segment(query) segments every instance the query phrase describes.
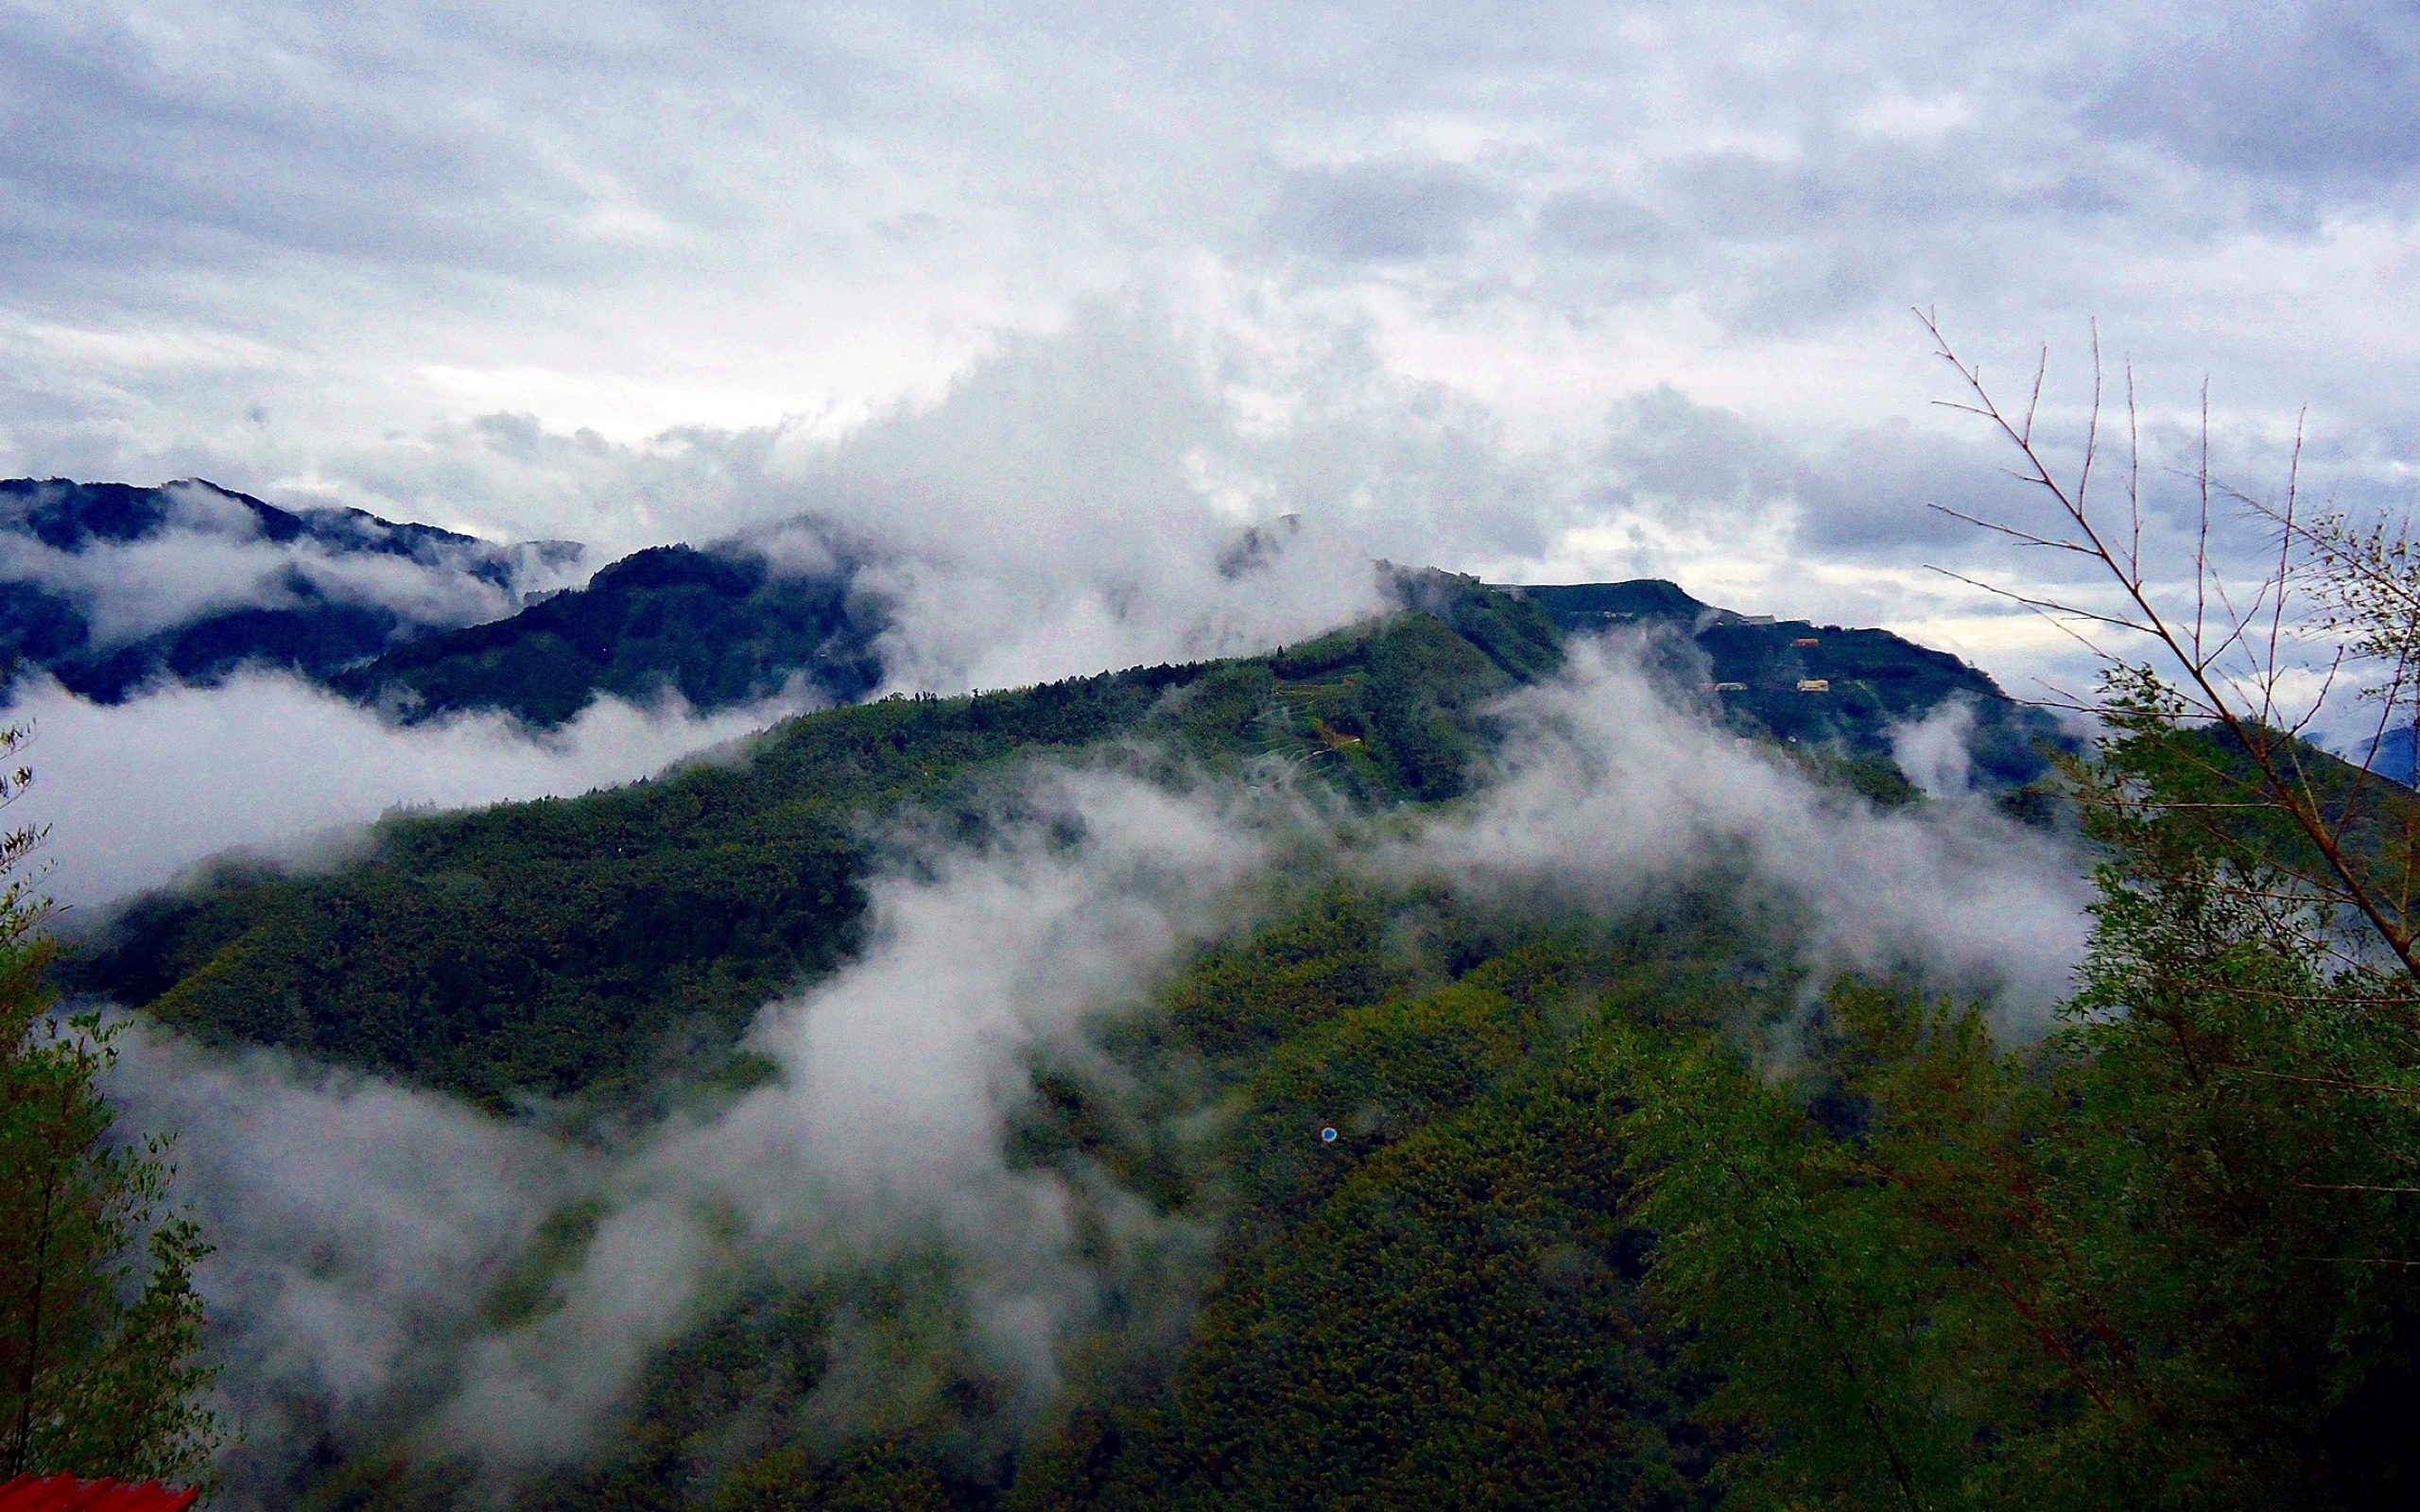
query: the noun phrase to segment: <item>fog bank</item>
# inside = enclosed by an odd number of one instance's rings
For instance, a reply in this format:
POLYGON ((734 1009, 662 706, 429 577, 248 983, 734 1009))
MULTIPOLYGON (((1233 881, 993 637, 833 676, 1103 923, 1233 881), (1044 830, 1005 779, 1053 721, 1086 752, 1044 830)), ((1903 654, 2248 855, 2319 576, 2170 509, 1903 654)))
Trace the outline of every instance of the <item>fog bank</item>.
MULTIPOLYGON (((427 1452, 468 1455, 502 1484, 591 1457, 648 1362, 757 1279, 787 1284, 938 1253, 954 1308, 937 1343, 1001 1382, 1011 1424, 1051 1394, 1067 1347, 1102 1320, 1117 1276, 1198 1275, 1211 1235, 1156 1215, 1106 1179, 1011 1166, 1003 1141, 1038 1051, 1097 1058, 1081 1031, 1091 1016, 1140 1005, 1194 950, 1248 924, 1280 856, 1333 820, 1277 785, 1173 791, 1121 772, 1036 765, 1000 780, 980 806, 979 838, 898 816, 880 839, 863 954, 825 980, 763 1008, 748 1039, 775 1067, 771 1080, 588 1154, 440 1097, 312 1070, 278 1056, 225 1056, 151 1036, 137 1040, 118 1080, 131 1125, 182 1129, 181 1186, 222 1247, 201 1269, 233 1403, 260 1427, 249 1463, 273 1467, 327 1433, 406 1432, 427 1452), (479 1303, 545 1215, 576 1196, 592 1200, 599 1220, 527 1314, 501 1328, 478 1321, 479 1303)), ((2084 937, 2086 888, 2072 854, 2000 817, 1961 780, 1962 715, 1949 710, 1902 737, 1939 796, 1915 808, 1881 813, 1668 700, 1620 647, 1582 644, 1563 678, 1500 700, 1508 734, 1495 773, 1470 799, 1352 859, 1390 882, 1440 877, 1473 900, 1514 907, 1538 900, 1614 913, 1718 868, 1797 919, 1815 971, 1904 970, 1992 999, 2004 1024, 2026 1030, 2062 992, 2084 937)), ((898 1398, 908 1361, 843 1316, 832 1328, 833 1366, 802 1414, 843 1433, 898 1398)))
POLYGON ((112 707, 82 701, 47 680, 23 685, 12 717, 35 730, 28 759, 38 779, 9 817, 50 827, 43 887, 60 902, 84 908, 167 882, 185 867, 233 847, 285 854, 333 840, 327 832, 366 824, 397 806, 454 807, 580 793, 647 776, 683 755, 764 727, 808 705, 794 696, 700 717, 674 700, 649 708, 604 697, 560 730, 540 736, 501 713, 467 715, 401 727, 285 673, 245 674, 213 689, 173 686, 112 707))
POLYGON ((1394 865, 1442 874, 1460 887, 1489 895, 1531 888, 1615 910, 1711 866, 1731 867, 1805 913, 1816 966, 1879 972, 1916 968, 1943 988, 1993 999, 2009 1027, 2038 1026, 2068 990, 2088 933, 2091 889, 2078 857, 2061 842, 2006 820, 1984 797, 1966 790, 1962 727, 1954 705, 1901 737, 1900 747, 1939 796, 1921 807, 1886 812, 1813 782, 1774 748, 1736 736, 1672 704, 1620 644, 1578 642, 1560 679, 1510 696, 1499 707, 1510 727, 1499 778, 1464 812, 1443 816, 1393 856, 1394 865))

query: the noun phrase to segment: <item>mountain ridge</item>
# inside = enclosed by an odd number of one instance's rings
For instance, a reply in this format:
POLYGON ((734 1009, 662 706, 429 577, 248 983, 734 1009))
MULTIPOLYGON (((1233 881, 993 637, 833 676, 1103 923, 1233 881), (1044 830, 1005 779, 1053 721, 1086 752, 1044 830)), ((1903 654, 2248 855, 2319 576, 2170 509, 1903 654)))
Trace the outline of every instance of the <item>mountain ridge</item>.
MULTIPOLYGON (((289 510, 197 478, 155 487, 22 479, 0 481, 0 652, 19 672, 39 667, 81 696, 114 703, 165 679, 212 683, 247 665, 284 668, 407 722, 494 710, 540 730, 562 726, 600 696, 648 703, 671 694, 703 713, 802 690, 820 702, 853 703, 884 683, 880 646, 893 610, 860 583, 880 549, 812 517, 789 523, 782 550, 762 531, 705 543, 649 546, 606 564, 578 585, 555 582, 585 548, 561 541, 502 546, 429 525, 394 523, 354 508, 289 510), (26 543, 60 558, 162 542, 182 530, 200 554, 238 553, 233 588, 261 603, 203 602, 197 613, 115 644, 95 644, 96 611, 61 590, 58 561, 26 559, 26 543), (441 614, 379 600, 376 585, 327 580, 329 557, 397 563, 476 584, 488 615, 441 614)), ((1462 576, 1380 562, 1373 567, 1390 602, 1459 613, 1471 587, 1537 606, 1562 634, 1634 631, 1658 639, 1667 673, 1678 682, 1701 681, 1724 721, 1790 742, 1887 756, 1893 730, 1955 698, 1976 709, 1975 764, 1996 785, 2017 786, 2040 772, 2036 742, 2060 738, 2048 719, 2014 702, 1983 673, 1888 632, 1750 615, 1707 604, 1663 578, 1570 585, 1485 585, 1462 576)), ((1248 530, 1219 563, 1230 574, 1286 547, 1284 533, 1248 530)))
MULTIPOLYGON (((1016 1511, 1326 1504, 1365 1488, 1406 1505, 1710 1507, 1707 1442, 1688 1416, 1708 1387, 1638 1289, 1651 1241, 1626 1217, 1616 1056, 1633 1029, 1680 1036, 1788 1022, 1807 980, 1785 916, 1730 891, 1727 873, 1667 878, 1602 918, 1475 902, 1434 880, 1352 868, 1341 853, 1290 856, 1232 936, 1181 955, 1141 1004, 1065 1042, 1045 1037, 1007 1063, 997 1141, 1004 1170, 1066 1196, 1068 1258, 1100 1305, 1063 1350, 1064 1376, 1037 1405, 967 1322, 956 1262, 902 1243, 821 1271, 781 1246, 759 1273, 716 1280, 606 1405, 592 1452, 502 1490, 443 1435, 445 1376, 407 1377, 353 1421, 334 1408, 233 1472, 256 1504, 352 1512, 547 1512, 596 1505, 732 1512, 872 1505, 1016 1511), (880 1359, 914 1367, 872 1423, 820 1405, 880 1359), (1155 1258, 1151 1233, 1195 1236, 1155 1258)), ((554 1132, 585 1161, 794 1084, 748 1030, 886 948, 877 891, 895 885, 902 833, 980 857, 1033 828, 1046 853, 1084 842, 1026 800, 1037 770, 1179 788, 1291 788, 1354 846, 1485 801, 1513 699, 1557 696, 1584 621, 1558 623, 1554 591, 1506 592, 1445 572, 1388 571, 1397 609, 1260 655, 1138 667, 971 696, 890 696, 790 718, 713 760, 582 797, 386 819, 340 864, 307 868, 235 857, 95 922, 61 980, 187 1036, 389 1078, 554 1132)), ((1723 693, 1694 599, 1653 583, 1582 586, 1662 606, 1638 630, 1646 662, 1673 696, 1810 771, 1824 813, 1871 814, 1836 758, 1888 771, 1885 694, 1921 678, 1876 678, 1865 713, 1796 746, 1723 693)), ((610 1184, 547 1211, 505 1263, 470 1274, 440 1352, 554 1335, 624 1209, 610 1184)), ((701 553, 660 550, 622 588, 705 585, 709 605, 743 602, 762 586, 701 553)), ((1778 688, 1795 657, 1838 655, 1819 645, 1741 644, 1778 688)), ((884 1016, 865 1032, 916 1042, 884 1016)))
POLYGON ((212 684, 247 666, 276 666, 318 680, 422 634, 516 609, 575 570, 586 548, 563 541, 501 545, 431 525, 395 522, 347 507, 290 510, 195 477, 154 487, 18 477, 0 481, 0 669, 11 682, 29 672, 46 673, 78 696, 116 704, 164 680, 212 684), (182 613, 162 615, 162 598, 182 599, 182 613))

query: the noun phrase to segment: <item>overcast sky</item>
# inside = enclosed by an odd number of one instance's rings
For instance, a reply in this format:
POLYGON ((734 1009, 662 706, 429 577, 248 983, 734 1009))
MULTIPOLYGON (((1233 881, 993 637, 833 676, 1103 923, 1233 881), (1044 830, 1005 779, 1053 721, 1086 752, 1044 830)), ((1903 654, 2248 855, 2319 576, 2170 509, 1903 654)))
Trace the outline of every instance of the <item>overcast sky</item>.
POLYGON ((2013 386, 2049 341, 2054 421, 2074 419, 2089 320, 2137 365, 2157 460, 2173 460, 2207 372, 2223 465, 2246 487, 2271 488, 2302 405, 2324 492, 2402 508, 2420 440, 2413 166, 2420 159, 2420 8, 2405 5, 1200 5, 291 4, 5 3, 0 9, 0 472, 152 482, 195 473, 285 502, 329 499, 497 536, 569 536, 617 550, 793 514, 855 478, 904 517, 1044 533, 1080 529, 1096 471, 1145 455, 1159 471, 1116 481, 1122 519, 1154 488, 1174 512, 1243 522, 1297 510, 1365 552, 1529 581, 1660 574, 1733 606, 1895 626, 1975 657, 2020 686, 2053 640, 1924 567, 2027 572, 1922 508, 1994 498, 1996 452, 1928 402, 1953 393, 1908 310, 1927 305, 2013 386), (994 478, 990 451, 1006 438, 1032 454, 994 478))

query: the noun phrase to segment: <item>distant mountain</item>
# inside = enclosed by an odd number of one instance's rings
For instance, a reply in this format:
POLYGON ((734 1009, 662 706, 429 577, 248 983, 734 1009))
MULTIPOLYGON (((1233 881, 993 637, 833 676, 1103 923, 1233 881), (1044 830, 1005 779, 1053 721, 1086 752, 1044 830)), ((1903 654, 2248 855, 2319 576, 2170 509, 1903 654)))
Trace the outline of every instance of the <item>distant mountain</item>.
POLYGON ((2413 726, 2406 724, 2389 730, 2377 739, 2374 750, 2365 738, 2342 751, 2347 759, 2366 765, 2370 770, 2408 786, 2420 785, 2420 747, 2413 726))
MULTIPOLYGON (((672 692, 699 710, 728 708, 802 685, 826 702, 854 703, 881 686, 889 605, 858 585, 876 550, 812 519, 706 546, 653 546, 612 563, 574 588, 583 548, 561 541, 508 545, 343 508, 287 510, 198 479, 155 488, 22 479, 0 482, 0 664, 15 675, 40 668, 83 697, 113 703, 164 679, 209 683, 246 664, 286 668, 408 721, 493 709, 544 728, 563 723, 602 695, 646 702, 672 692)), ((1667 670, 1740 730, 1864 757, 1888 755, 1893 730, 1955 699, 1974 709, 1974 771, 1987 786, 2021 785, 2043 770, 2042 743, 2060 739, 2048 716, 2010 701, 1984 673, 1888 632, 1749 616, 1704 603, 1668 580, 1492 587, 1455 574, 1376 565, 1395 603, 1446 618, 1482 645, 1507 645, 1474 616, 1540 612, 1563 635, 1623 628, 1661 629, 1667 670)), ((1275 548, 1277 538, 1249 531, 1232 556, 1236 569, 1275 548)), ((1507 676, 1530 681, 1544 666, 1503 663, 1507 676)))
POLYGON ((432 630, 495 618, 576 577, 583 547, 561 541, 504 546, 424 524, 398 524, 351 507, 288 510, 199 479, 150 487, 22 478, 0 481, 0 664, 11 678, 39 668, 82 697, 115 703, 160 680, 214 682, 242 665, 266 663, 320 679, 432 630))
POLYGON ((1976 715, 1969 747, 1977 776, 1992 786, 2020 785, 2044 772, 2043 745, 2064 742, 2055 721, 2040 710, 2014 702, 1988 676, 1948 654, 1916 644, 1891 632, 1746 615, 1704 604, 1668 580, 1643 579, 1608 584, 1505 587, 1500 591, 1543 608, 1558 627, 1569 633, 1663 627, 1682 637, 1706 659, 1705 688, 1728 722, 1808 747, 1835 743, 1864 754, 1889 751, 1892 732, 1952 700, 1966 700, 1976 715))
POLYGON ((868 696, 883 679, 875 640, 886 621, 880 605, 851 588, 856 565, 846 554, 833 554, 804 573, 738 544, 701 549, 680 544, 646 549, 601 569, 585 588, 552 596, 501 621, 435 635, 397 648, 331 679, 334 688, 415 719, 476 709, 505 709, 540 727, 568 720, 600 694, 645 701, 671 690, 702 710, 761 698, 801 679, 829 701, 847 704, 868 696))

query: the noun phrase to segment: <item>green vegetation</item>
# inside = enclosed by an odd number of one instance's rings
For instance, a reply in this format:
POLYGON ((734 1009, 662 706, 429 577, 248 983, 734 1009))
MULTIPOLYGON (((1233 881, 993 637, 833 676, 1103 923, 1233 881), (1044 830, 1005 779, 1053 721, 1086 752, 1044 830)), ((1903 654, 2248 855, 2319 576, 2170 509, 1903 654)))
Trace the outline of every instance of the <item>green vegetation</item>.
POLYGON ((212 1039, 288 1046, 507 1108, 527 1096, 635 1092, 674 1065, 713 1065, 764 1003, 831 969, 850 950, 882 817, 910 803, 970 829, 984 822, 979 784, 1007 765, 1043 753, 1112 760, 1117 740, 1147 737, 1170 759, 1210 765, 1282 761, 1309 766, 1368 802, 1461 792, 1479 754, 1472 722, 1481 700, 1553 659, 1553 632, 1540 618, 1463 583, 1446 619, 1408 612, 1265 659, 1111 674, 973 698, 885 700, 793 719, 722 758, 613 792, 381 824, 359 858, 323 876, 231 864, 191 890, 140 900, 67 968, 67 982, 212 1039))
MULTIPOLYGON (((1464 790, 1485 758, 1485 700, 1560 664, 1560 636, 1539 607, 1443 575, 1404 576, 1404 596, 1430 605, 1252 660, 1121 672, 970 698, 886 700, 792 719, 724 756, 614 791, 455 815, 394 817, 375 829, 359 856, 323 874, 229 862, 189 889, 137 900, 64 966, 63 980, 216 1040, 278 1044, 508 1108, 530 1096, 637 1096, 674 1069, 710 1070, 762 1004, 829 970, 853 949, 864 879, 887 817, 906 804, 943 816, 970 834, 986 821, 981 795, 991 775, 1037 754, 1228 767, 1285 761, 1365 805, 1449 799, 1464 790), (1140 741, 1156 754, 1121 757, 1119 743, 1140 741)), ((1809 758, 1819 774, 1888 802, 1910 796, 1888 759, 1861 750, 1809 758)))
POLYGON ((1940 1507, 2387 1506, 2420 1492, 2420 1451, 2396 1425, 2414 1390, 2420 1212, 2411 1202, 2420 1149, 2412 987, 2398 970, 2346 957, 2333 923, 2261 855, 2265 824, 2207 828, 2215 749, 2207 733, 2139 711, 2094 765, 2076 769, 2090 832, 2104 847, 2099 927, 2081 989, 2048 1041, 2021 1052, 2000 1046, 1978 1014, 1884 987, 1840 986, 1810 1028, 1809 1057, 1789 1078, 1768 1080, 1721 1041, 1639 1050, 1633 1165, 1650 1183, 1639 1218, 1663 1235, 1653 1273, 1663 1297, 1698 1332, 1697 1357, 1728 1377, 1708 1411, 1742 1443, 1722 1475, 1739 1504, 1940 1507))
POLYGON ((1622 1088, 1637 1108, 1624 1123, 1636 1218, 1657 1233, 1648 1291, 1692 1337, 1685 1357, 1722 1377, 1699 1417, 1729 1441, 1714 1481, 1740 1507, 2068 1508, 2396 1508, 2420 1498, 2420 1441, 2408 1432, 2420 1322, 2420 798, 2314 751, 2300 736, 2325 711, 2293 690, 2352 683, 2378 707, 2378 730, 2420 719, 2420 561, 2405 528, 2253 506, 2284 543, 2272 576, 2252 588, 2220 582, 2203 535, 2191 607, 2171 619, 2129 528, 2143 502, 2132 481, 2087 503, 2090 464, 2063 483, 2036 449, 2031 408, 2007 415, 1945 341, 1940 351, 2020 461, 2053 524, 1998 527, 2101 568, 2117 611, 2073 618, 2132 632, 2166 670, 2104 656, 2103 737, 2089 758, 2064 762, 2062 785, 2098 855, 2096 925, 2077 991, 2042 1042, 2001 1044, 1979 1012, 1887 984, 1839 983, 1807 1026, 1806 1052, 1778 1077, 1719 1036, 1635 1040, 1622 1088))
POLYGON ((883 625, 871 605, 852 601, 845 569, 805 577, 778 574, 757 556, 676 545, 645 549, 605 567, 582 589, 558 593, 507 619, 417 639, 327 679, 336 690, 417 718, 478 708, 505 710, 536 726, 551 727, 571 718, 601 694, 646 703, 672 691, 701 710, 723 707, 779 693, 793 676, 836 702, 860 699, 881 680, 874 642, 883 625))
POLYGON ((763 1003, 833 965, 850 946, 870 841, 863 821, 905 800, 942 804, 970 774, 1039 750, 1080 748, 1127 730, 1201 669, 1161 667, 971 700, 895 699, 788 722, 726 761, 705 761, 662 779, 584 798, 386 822, 360 859, 327 876, 232 868, 190 893, 147 898, 120 918, 104 944, 72 967, 71 981, 210 1037, 282 1044, 503 1106, 527 1093, 560 1095, 644 1074, 687 1037, 726 1044, 763 1003))
MULTIPOLYGON (((21 827, 0 838, 0 1481, 21 1473, 171 1478, 187 1484, 206 1475, 217 1443, 217 1425, 197 1400, 215 1373, 198 1363, 202 1320, 190 1272, 208 1248, 191 1222, 160 1213, 167 1184, 166 1142, 155 1137, 131 1146, 110 1140, 113 1117, 95 1082, 111 1057, 112 1030, 89 1015, 59 1022, 46 977, 51 947, 42 933, 43 908, 16 873, 40 835, 21 827)), ((21 767, 0 782, 0 803, 19 792, 30 775, 21 767)), ((0 757, 18 753, 24 734, 0 730, 0 757)))
MULTIPOLYGON (((1621 1126, 1629 1036, 1770 1023, 1795 999, 1796 979, 1741 946, 1753 935, 1711 895, 1681 896, 1622 923, 1485 917, 1422 888, 1384 893, 1335 880, 1312 883, 1262 928, 1201 955, 1147 1007, 1095 1027, 1101 1058, 1044 1058, 1010 1147, 1013 1161, 1062 1169, 1078 1192, 1100 1170, 1162 1213, 1219 1234, 1198 1311, 1184 1279, 1134 1273, 1108 1246, 1086 1251, 1109 1305, 1034 1425, 972 1338, 947 1255, 909 1248, 865 1271, 755 1283, 656 1360, 597 1465, 522 1490, 515 1512, 579 1506, 730 1509, 898 1506, 1119 1509, 1245 1506, 1702 1507, 1713 1443, 1689 1417, 1708 1387, 1640 1287, 1652 1239, 1629 1216, 1621 1126)), ((400 1450, 324 1472, 297 1495, 314 1512, 458 1508, 476 1503, 468 1465, 415 1462, 400 1450)), ((550 1264, 594 1217, 575 1210, 548 1226, 536 1265, 550 1264)), ((530 1282, 516 1274, 499 1283, 499 1306, 522 1307, 530 1282)))
MULTIPOLYGON (((1800 1003, 1804 981, 1774 919, 1744 916, 1719 876, 1612 919, 1489 912, 1417 881, 1384 888, 1310 866, 1290 871, 1255 929, 1199 954, 1150 1003, 1038 1059, 1005 1147, 1012 1165, 1061 1172, 1101 1306, 1047 1401, 1024 1400, 977 1342, 949 1254, 911 1245, 856 1270, 748 1277, 648 1366, 593 1463, 519 1488, 516 1512, 591 1505, 724 1512, 870 1506, 1044 1509, 1296 1506, 1705 1507, 1775 1434, 1734 1411, 1714 1320, 1686 1317, 1637 1193, 1677 1194, 1637 1125, 1668 1082, 1670 1047, 1766 1042, 1800 1003), (1111 1236, 1137 1210, 1201 1242, 1144 1261, 1111 1236)), ((216 1040, 280 1044, 510 1108, 539 1096, 644 1115, 648 1098, 761 1074, 734 1043, 761 1005, 830 971, 856 947, 865 880, 899 814, 973 841, 999 818, 1020 761, 1116 764, 1180 783, 1210 771, 1259 782, 1286 765, 1380 826, 1397 805, 1453 802, 1485 774, 1489 699, 1559 665, 1562 638, 1539 605, 1437 576, 1399 582, 1409 610, 1264 657, 1103 676, 968 699, 899 699, 817 713, 658 780, 580 799, 388 820, 343 864, 320 874, 238 865, 128 910, 67 967, 71 981, 216 1040)), ((318 1512, 428 1512, 483 1504, 475 1469, 403 1432, 384 1446, 303 1467, 279 1495, 318 1512)), ((599 1205, 559 1211, 483 1300, 485 1327, 536 1317, 597 1231, 599 1205)), ((1916 799, 1874 748, 1803 742, 1801 759, 1820 779, 1889 804, 1916 799)), ((1825 1116, 1870 1094, 1834 1077, 1825 1116)))

